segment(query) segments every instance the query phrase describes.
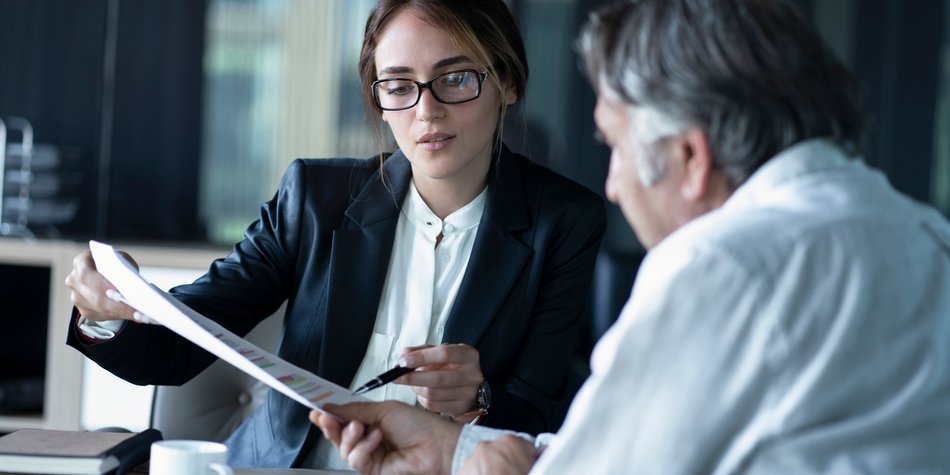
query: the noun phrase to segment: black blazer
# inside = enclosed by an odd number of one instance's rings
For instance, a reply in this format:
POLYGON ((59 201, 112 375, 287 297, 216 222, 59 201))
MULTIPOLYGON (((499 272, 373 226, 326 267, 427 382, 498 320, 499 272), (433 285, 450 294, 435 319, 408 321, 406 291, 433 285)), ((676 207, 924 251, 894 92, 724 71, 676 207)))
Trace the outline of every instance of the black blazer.
MULTIPOLYGON (((287 300, 284 333, 277 352, 285 360, 348 387, 361 362, 371 336, 392 249, 396 224, 411 179, 411 168, 403 153, 397 152, 385 160, 381 177, 379 160, 330 159, 297 160, 290 165, 274 198, 262 206, 260 217, 228 256, 213 263, 207 274, 191 284, 174 288, 171 293, 189 306, 242 336, 287 300)), ((534 433, 557 430, 572 395, 566 388, 570 356, 579 340, 580 324, 584 320, 594 262, 605 227, 604 201, 590 191, 505 149, 490 171, 488 197, 470 259, 444 331, 443 343, 467 343, 479 350, 481 369, 492 388, 492 403, 485 425, 534 433)), ((149 325, 127 324, 112 341, 89 344, 79 337, 73 320, 67 342, 117 376, 137 384, 183 384, 211 363, 214 357, 166 329, 149 325)), ((230 462, 236 466, 283 467, 299 465, 320 434, 309 422, 306 407, 272 390, 264 403, 228 440, 230 462)))

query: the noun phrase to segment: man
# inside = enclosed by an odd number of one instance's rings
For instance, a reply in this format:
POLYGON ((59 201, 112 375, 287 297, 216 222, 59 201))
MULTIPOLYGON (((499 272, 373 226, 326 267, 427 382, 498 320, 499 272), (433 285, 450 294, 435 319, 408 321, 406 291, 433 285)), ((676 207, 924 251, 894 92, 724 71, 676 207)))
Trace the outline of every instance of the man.
POLYGON ((578 394, 559 433, 548 442, 508 436, 477 446, 502 434, 489 429, 454 425, 412 408, 390 404, 329 408, 348 423, 344 428, 331 415, 310 415, 355 467, 371 473, 442 473, 462 467, 468 473, 659 473, 663 474, 792 473, 950 473, 950 240, 950 225, 939 213, 894 191, 883 176, 853 157, 865 127, 855 81, 793 7, 781 0, 643 0, 619 4, 594 16, 580 41, 598 97, 594 118, 612 152, 606 190, 649 250, 623 315, 594 350, 591 376, 578 394))

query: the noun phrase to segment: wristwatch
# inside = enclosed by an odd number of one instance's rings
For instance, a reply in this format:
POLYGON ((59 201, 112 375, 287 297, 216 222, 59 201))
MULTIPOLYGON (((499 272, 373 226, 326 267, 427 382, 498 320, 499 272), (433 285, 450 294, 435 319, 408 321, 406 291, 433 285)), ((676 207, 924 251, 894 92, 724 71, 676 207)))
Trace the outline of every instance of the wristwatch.
POLYGON ((477 390, 476 397, 477 407, 476 409, 479 415, 476 419, 476 421, 487 415, 491 404, 491 388, 486 378, 479 386, 477 390))
MULTIPOLYGON (((476 393, 476 405, 474 409, 458 417, 463 420, 474 416, 474 417, 471 421, 467 422, 468 425, 477 425, 483 417, 487 415, 491 402, 491 391, 490 386, 487 380, 484 380, 478 387, 476 393)), ((453 420, 458 420, 455 418, 446 414, 446 416, 453 420)))

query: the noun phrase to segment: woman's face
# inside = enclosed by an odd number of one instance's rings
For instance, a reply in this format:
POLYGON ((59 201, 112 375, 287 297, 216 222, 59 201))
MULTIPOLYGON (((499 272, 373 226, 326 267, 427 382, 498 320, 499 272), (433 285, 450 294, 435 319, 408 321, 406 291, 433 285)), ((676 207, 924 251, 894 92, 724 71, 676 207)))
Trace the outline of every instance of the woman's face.
MULTIPOLYGON (((434 99, 429 89, 423 89, 418 103, 413 108, 397 111, 383 111, 382 118, 390 126, 399 147, 411 162, 414 180, 419 188, 446 185, 467 188, 483 186, 490 163, 493 140, 501 99, 513 104, 516 98, 514 93, 507 93, 503 99, 489 78, 482 82, 480 98, 462 104, 443 104, 434 99)), ((375 63, 378 79, 403 78, 424 83, 443 73, 465 69, 484 71, 484 66, 475 63, 453 44, 452 38, 444 31, 425 22, 410 10, 403 10, 392 19, 380 35, 375 54, 375 63)))

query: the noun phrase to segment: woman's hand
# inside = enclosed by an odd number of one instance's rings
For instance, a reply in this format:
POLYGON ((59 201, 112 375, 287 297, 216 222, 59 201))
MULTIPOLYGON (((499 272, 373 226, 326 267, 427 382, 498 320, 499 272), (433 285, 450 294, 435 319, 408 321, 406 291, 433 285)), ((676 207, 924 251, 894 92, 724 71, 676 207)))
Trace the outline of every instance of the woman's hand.
POLYGON ((458 422, 467 423, 476 417, 478 413, 473 413, 477 406, 476 398, 479 385, 485 380, 480 368, 478 350, 466 344, 444 344, 437 346, 424 346, 407 348, 400 358, 400 364, 418 370, 399 378, 394 383, 409 385, 417 395, 418 404, 430 411, 449 415, 458 422))
MULTIPOLYGON (((65 285, 71 290, 70 299, 82 316, 89 320, 98 321, 123 319, 137 321, 145 320, 133 308, 120 301, 120 295, 111 284, 97 270, 91 252, 87 250, 74 257, 72 270, 65 280, 65 285)), ((122 253, 124 257, 134 264, 134 262, 128 254, 122 253)))

